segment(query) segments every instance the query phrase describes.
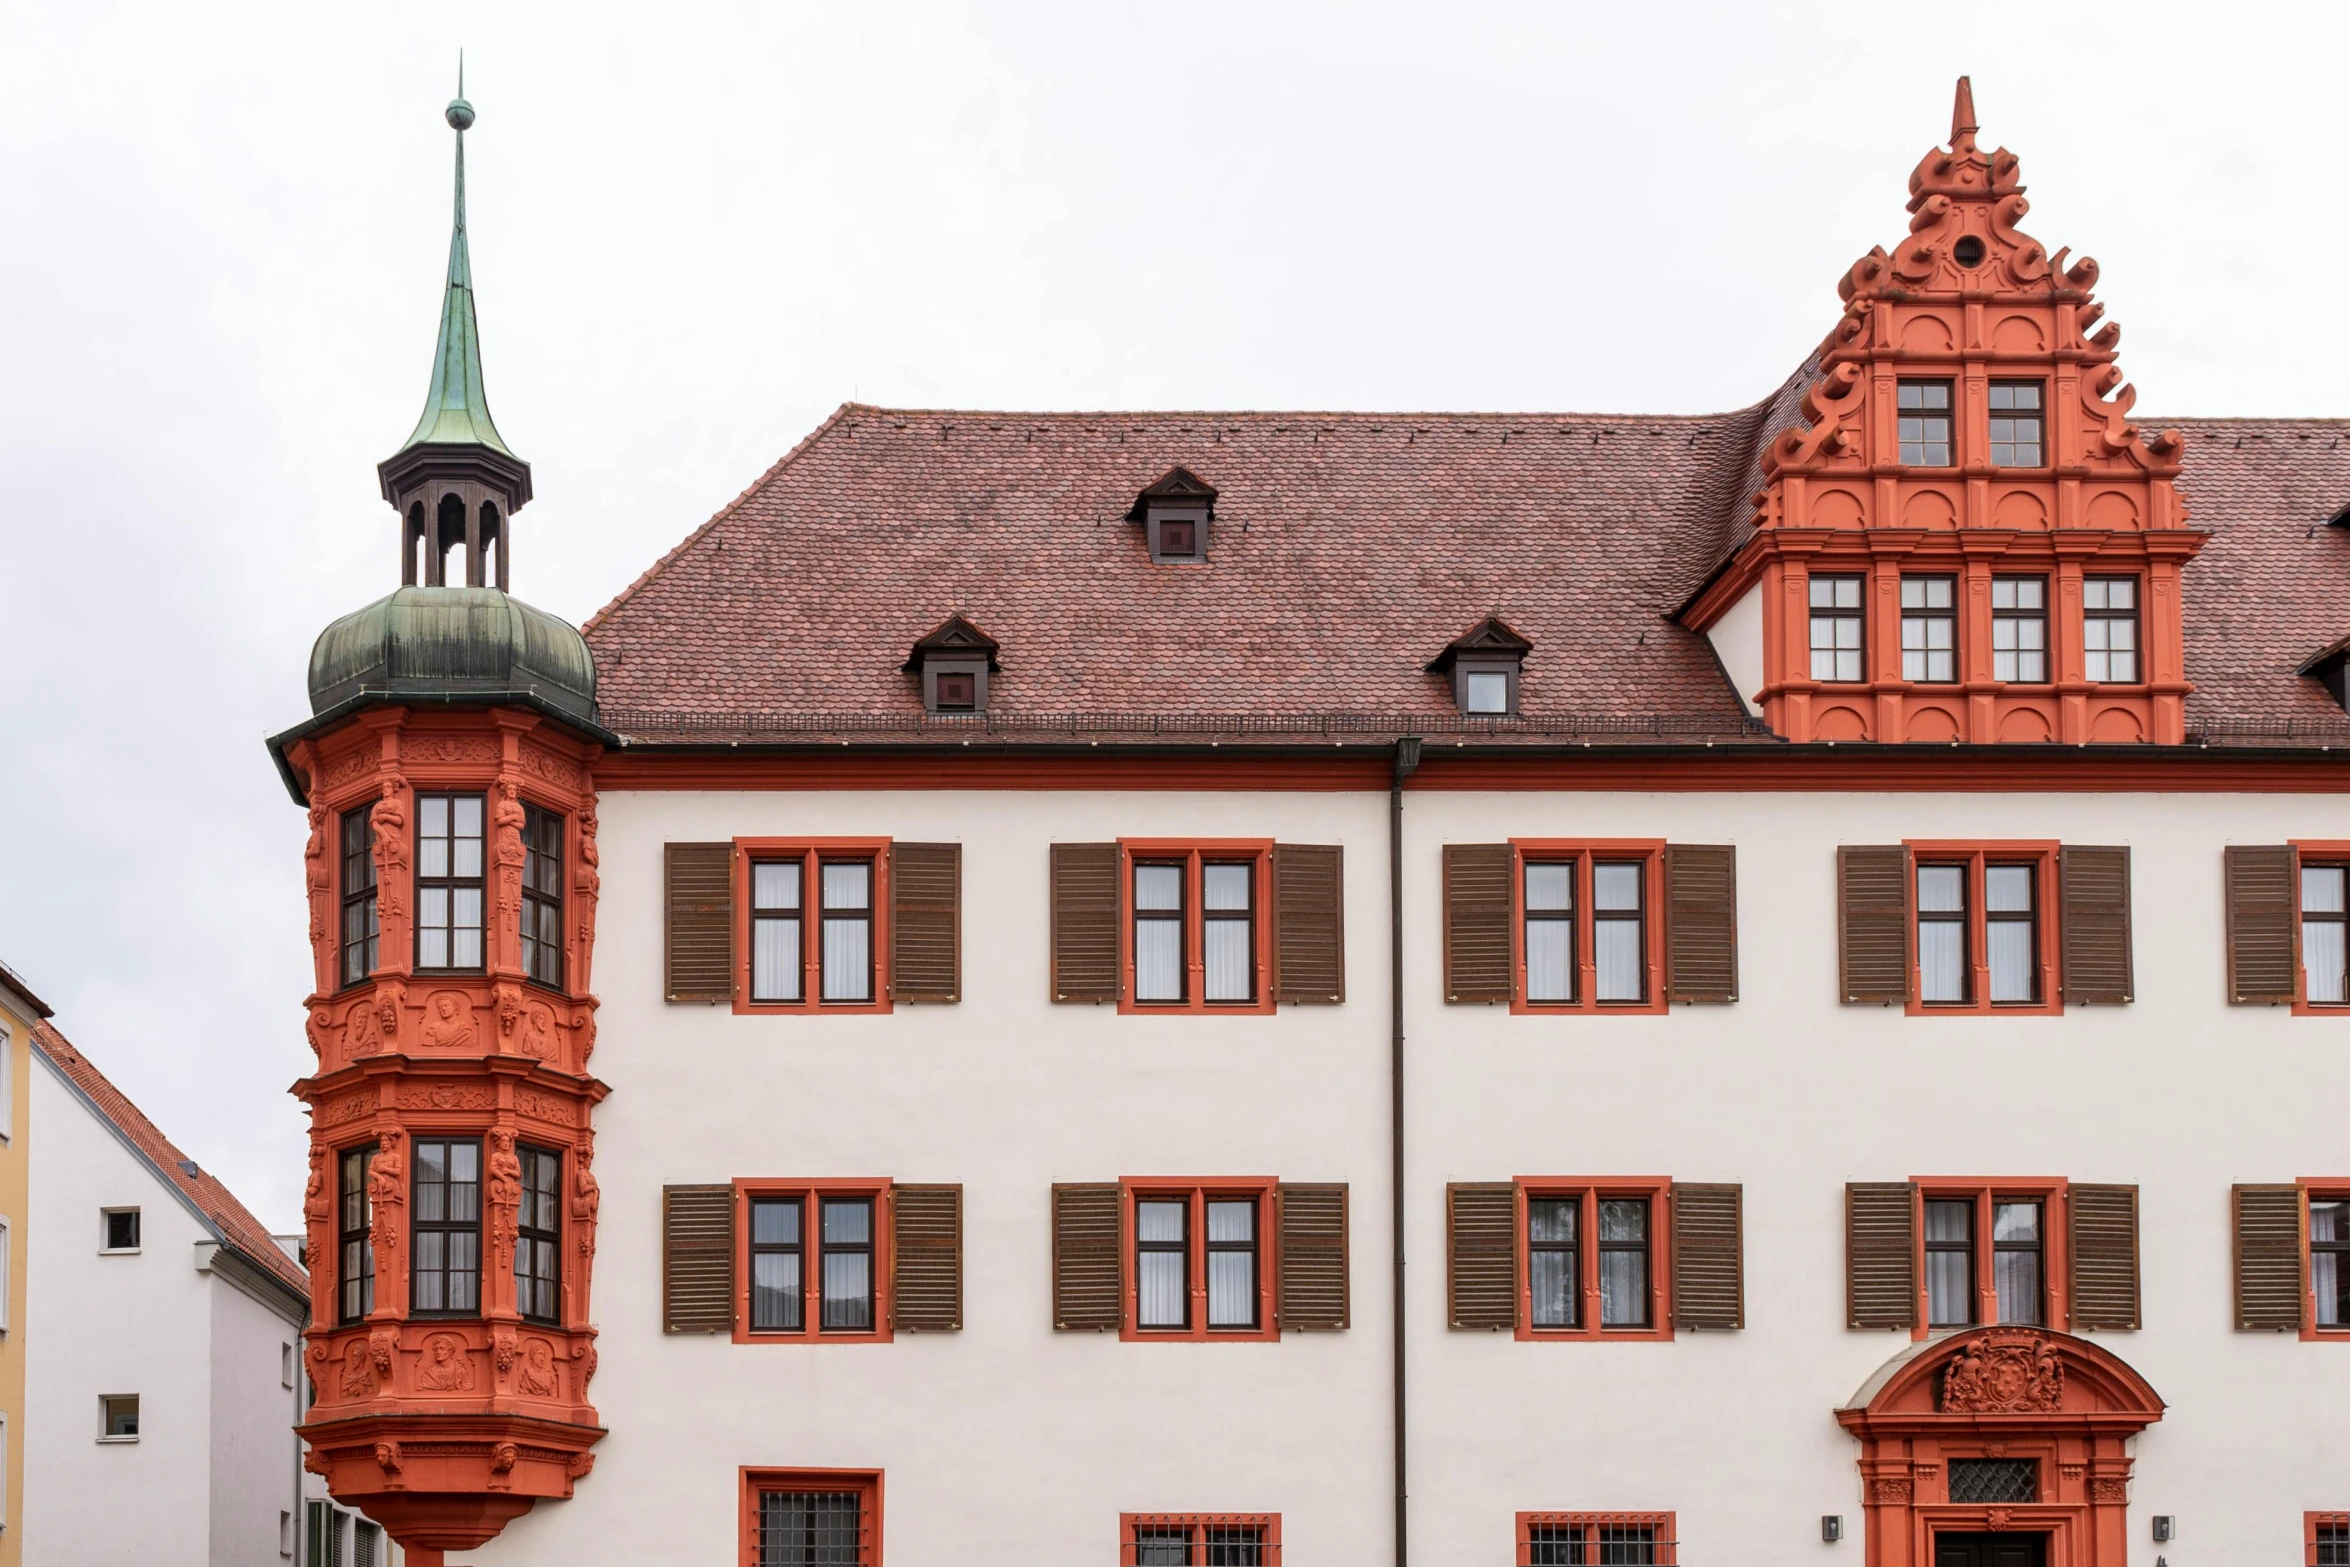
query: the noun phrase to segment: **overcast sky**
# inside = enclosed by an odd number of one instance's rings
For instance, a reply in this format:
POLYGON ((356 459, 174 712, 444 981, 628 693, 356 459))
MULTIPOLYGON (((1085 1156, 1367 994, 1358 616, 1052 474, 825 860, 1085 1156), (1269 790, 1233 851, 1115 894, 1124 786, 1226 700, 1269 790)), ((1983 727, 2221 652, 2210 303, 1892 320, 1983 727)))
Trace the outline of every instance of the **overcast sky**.
POLYGON ((2344 203, 2339 68, 2350 55, 2350 6, 2126 5, 2049 26, 1949 22, 1950 8, 1831 5, 546 5, 6 4, 0 23, 0 954, 58 1009, 57 1023, 180 1143, 279 1229, 298 1223, 303 1126, 286 1086, 308 1069, 301 815, 272 774, 262 738, 305 717, 304 661, 320 627, 396 585, 396 525, 373 475, 421 408, 447 239, 451 138, 440 117, 466 47, 472 248, 493 410, 537 489, 512 543, 516 593, 579 621, 847 399, 915 406, 1717 411, 1767 394, 1837 318, 1836 280, 1859 254, 1904 234, 1907 174, 1947 131, 1953 77, 1972 72, 1985 142, 2020 154, 2041 241, 2097 255, 2143 413, 2350 415, 2350 203, 2344 203))

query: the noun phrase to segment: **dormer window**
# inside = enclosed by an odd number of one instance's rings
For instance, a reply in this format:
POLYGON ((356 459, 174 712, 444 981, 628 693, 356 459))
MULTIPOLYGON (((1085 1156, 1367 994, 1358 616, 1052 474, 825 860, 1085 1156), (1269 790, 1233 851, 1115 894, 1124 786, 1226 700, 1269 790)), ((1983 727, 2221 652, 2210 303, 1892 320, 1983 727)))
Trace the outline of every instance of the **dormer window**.
POLYGON ((1520 710, 1519 692, 1521 665, 1532 644, 1497 617, 1489 617, 1444 649, 1427 667, 1428 672, 1449 675, 1456 708, 1465 715, 1498 718, 1516 716, 1520 710))
POLYGON ((1206 561, 1217 490, 1184 468, 1175 467, 1141 492, 1127 515, 1129 520, 1144 524, 1149 552, 1153 563, 1196 563, 1206 561))
POLYGON ((924 707, 928 713, 947 715, 975 714, 987 711, 991 673, 1001 668, 996 656, 1000 645, 974 624, 956 614, 915 643, 903 671, 918 675, 924 707))

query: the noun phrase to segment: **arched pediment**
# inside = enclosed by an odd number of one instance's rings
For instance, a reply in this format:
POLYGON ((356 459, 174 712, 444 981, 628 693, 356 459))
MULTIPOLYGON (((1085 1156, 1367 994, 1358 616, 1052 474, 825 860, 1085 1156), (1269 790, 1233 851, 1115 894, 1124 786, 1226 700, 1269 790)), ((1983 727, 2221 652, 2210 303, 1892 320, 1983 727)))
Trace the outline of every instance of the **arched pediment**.
POLYGON ((2117 1355, 2091 1340, 2051 1330, 2003 1325, 1973 1329, 1915 1345, 1880 1368, 1837 1413, 1847 1426, 1877 1425, 1885 1421, 2009 1419, 2143 1426, 2161 1418, 2165 1405, 2146 1380, 2117 1355))

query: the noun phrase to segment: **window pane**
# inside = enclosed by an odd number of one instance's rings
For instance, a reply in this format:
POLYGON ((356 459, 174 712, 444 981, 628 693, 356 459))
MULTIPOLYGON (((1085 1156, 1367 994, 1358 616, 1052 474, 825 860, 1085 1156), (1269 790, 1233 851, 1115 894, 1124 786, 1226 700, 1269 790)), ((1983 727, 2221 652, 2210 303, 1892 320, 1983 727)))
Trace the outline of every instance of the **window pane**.
POLYGON ((1594 919, 1595 996, 1599 1002, 1638 1002, 1645 999, 1645 970, 1641 920, 1617 917, 1594 919))
POLYGON ((800 1238, 801 1204, 796 1200, 784 1201, 759 1201, 752 1204, 753 1229, 752 1240, 753 1245, 798 1245, 800 1238))
POLYGON ((1929 1322, 1933 1326, 1964 1325, 1971 1320, 1971 1271, 1969 1254, 1963 1251, 1929 1251, 1925 1259, 1929 1322))
POLYGON ((796 918, 761 917, 754 921, 753 970, 753 999, 760 1001, 798 1001, 801 997, 802 973, 800 921, 796 918))
POLYGON ((1135 907, 1139 910, 1169 911, 1181 909, 1182 867, 1167 865, 1142 865, 1135 868, 1135 907))
POLYGON ((1995 1279, 2000 1323, 2037 1325, 2041 1319, 2040 1290, 2040 1253, 2035 1250, 1998 1250, 1994 1256, 1995 1279))
POLYGON ((1246 1328, 1255 1325, 1255 1302, 1254 1255, 1247 1251, 1210 1251, 1208 1258, 1209 1288, 1209 1327, 1214 1328, 1246 1328))
POLYGON ((1465 676, 1466 711, 1475 714, 1505 714, 1508 709, 1508 676, 1501 672, 1469 672, 1465 676))
POLYGON ((1585 1545, 1585 1531, 1582 1525, 1532 1525, 1529 1529, 1529 1567, 1588 1567, 1585 1545))
POLYGON ((753 866, 754 888, 754 906, 759 909, 782 909, 797 910, 800 904, 800 881, 803 867, 796 863, 760 863, 753 866))
POLYGON ((1956 912, 1964 909, 1963 892, 1964 868, 1959 866, 1928 865, 1917 868, 1918 909, 1922 912, 1956 912))
POLYGON ((1530 863, 1525 868, 1525 907, 1531 911, 1562 911, 1571 909, 1574 867, 1570 864, 1548 863, 1530 863))
POLYGON ((1525 940, 1527 999, 1532 1002, 1566 1002, 1573 1000, 1573 981, 1571 957, 1572 922, 1564 917, 1528 920, 1525 940))
POLYGON ((1180 1201, 1148 1200, 1136 1202, 1137 1237, 1140 1241, 1148 1243, 1178 1243, 1183 1240, 1186 1204, 1180 1201))
POLYGON ((1179 1328, 1185 1325, 1186 1255, 1181 1251, 1162 1252, 1143 1252, 1138 1259, 1138 1319, 1141 1326, 1149 1328, 1179 1328))
POLYGON ((1972 1204, 1964 1201, 1930 1201, 1925 1204, 1926 1238, 1929 1242, 1972 1243, 1972 1204))
POLYGON ((873 1304, 871 1292, 871 1256, 863 1252, 827 1252, 822 1257, 823 1276, 822 1326, 828 1330, 867 1331, 873 1326, 873 1304))
POLYGON ((1606 1327, 1635 1327, 1648 1325, 1648 1258, 1645 1250, 1603 1250, 1600 1255, 1601 1326, 1606 1327))
POLYGON ((1220 1200, 1207 1203, 1208 1240, 1212 1243, 1240 1243, 1254 1240, 1256 1203, 1248 1200, 1220 1200))
POLYGON ((821 865, 823 906, 828 910, 864 910, 870 908, 870 887, 872 868, 869 864, 860 862, 835 863, 827 862, 821 865))
POLYGON ((1535 1250, 1530 1255, 1531 1310, 1533 1325, 1549 1327, 1575 1326, 1576 1322, 1575 1255, 1566 1250, 1535 1250))
POLYGON ((1157 918, 1136 921, 1136 998, 1141 1001, 1178 1001, 1182 999, 1182 934, 1180 920, 1157 918))
POLYGON ((2345 938, 2350 926, 2338 920, 2310 919, 2302 924, 2303 961, 2307 1000, 2313 1003, 2338 1004, 2350 1000, 2350 976, 2346 976, 2346 960, 2350 960, 2345 938))
MULTIPOLYGON (((1212 1002, 1246 1002, 1254 999, 1254 959, 1251 922, 1246 919, 1210 919, 1204 922, 1205 998, 1212 1002)), ((1173 926, 1171 920, 1152 923, 1173 926)))
POLYGON ((2311 1274, 2317 1325, 2335 1327, 2350 1325, 2350 1201, 2313 1199, 2309 1206, 2309 1231, 2311 1246, 2311 1274))
POLYGON ((1134 1567, 1190 1567, 1190 1531, 1187 1527, 1173 1528, 1157 1528, 1137 1526, 1133 1535, 1132 1560, 1134 1567))
POLYGON ((1921 998, 1926 1002, 1956 1003, 1965 1001, 1965 933, 1963 923, 1955 920, 1920 921, 1918 929, 1921 998))
POLYGON ((2301 873, 2303 913, 2341 913, 2345 911, 2345 868, 2337 866, 2305 866, 2301 873))
MULTIPOLYGON (((1987 927, 1987 955, 1990 973, 1990 999, 1995 1003, 2030 1003, 2037 1000, 2036 971, 2032 923, 2027 920, 1991 920, 1987 927)), ((1929 997, 1929 999, 1961 999, 1954 997, 1929 997)), ((1955 934, 1957 928, 1954 924, 1948 928, 1955 934)))
POLYGON ((1994 1206, 1994 1243, 2037 1243, 2040 1239, 2040 1205, 2036 1203, 2001 1202, 1994 1206))
POLYGON ((1599 1237, 1602 1242, 1622 1242, 1645 1241, 1647 1233, 1648 1203, 1640 1199, 1612 1199, 1599 1203, 1599 1237))
POLYGON ((1541 1199, 1528 1202, 1530 1239, 1536 1242, 1571 1243, 1575 1240, 1580 1204, 1577 1199, 1541 1199))
POLYGON ((1246 911, 1251 907, 1254 870, 1253 864, 1211 863, 1203 867, 1204 894, 1203 907, 1212 911, 1246 911))
POLYGON ((871 1000, 870 945, 871 922, 865 917, 829 919, 823 920, 822 999, 827 1002, 862 1002, 871 1000))
POLYGON ((766 1252, 753 1254, 753 1329, 797 1331, 803 1326, 802 1311, 800 1256, 797 1252, 766 1252))
POLYGON ((1641 905, 1642 864, 1636 863, 1603 863, 1594 866, 1594 908, 1600 911, 1637 911, 1641 905))
POLYGON ((823 1203, 823 1240, 828 1245, 852 1245, 869 1243, 871 1239, 872 1208, 869 1202, 861 1199, 848 1201, 829 1200, 823 1203))

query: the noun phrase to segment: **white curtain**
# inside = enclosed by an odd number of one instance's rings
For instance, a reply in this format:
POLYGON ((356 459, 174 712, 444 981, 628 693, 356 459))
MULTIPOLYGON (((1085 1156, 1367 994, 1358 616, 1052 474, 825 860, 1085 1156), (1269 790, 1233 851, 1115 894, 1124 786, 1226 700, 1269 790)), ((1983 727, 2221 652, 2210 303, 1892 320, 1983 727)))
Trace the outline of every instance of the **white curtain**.
POLYGON ((827 919, 823 920, 822 999, 828 1002, 862 1002, 871 1000, 870 943, 870 922, 864 918, 827 919))
POLYGON ((1208 1238, 1212 1247, 1217 1243, 1249 1246, 1248 1250, 1210 1250, 1208 1255, 1209 1327, 1247 1328, 1256 1324, 1256 1287, 1254 1245, 1255 1203, 1219 1201, 1207 1203, 1208 1238))
POLYGON ((754 920, 753 945, 753 1000, 758 1001, 799 1001, 802 995, 801 943, 801 921, 797 918, 760 917, 754 920))
MULTIPOLYGON (((2317 1325, 2327 1327, 2347 1326, 2345 1306, 2350 1304, 2350 1292, 2344 1291, 2343 1266, 2350 1258, 2340 1251, 2320 1251, 2311 1250, 2312 1287, 2315 1296, 2317 1325)), ((2311 1202, 2309 1230, 2311 1242, 2331 1242, 2350 1239, 2350 1204, 2338 1202, 2311 1202)))
MULTIPOLYGON (((1138 1321, 1141 1326, 1151 1328, 1179 1328, 1186 1325, 1187 1315, 1185 1308, 1188 1288, 1188 1252, 1180 1250, 1142 1250, 1138 1256, 1138 1321)), ((1136 1232, 1139 1243, 1180 1243, 1185 1239, 1185 1202, 1176 1201, 1143 1201, 1136 1203, 1136 1232)))
POLYGON ((1163 914, 1181 911, 1183 870, 1180 866, 1140 865, 1134 870, 1134 907, 1137 912, 1135 993, 1137 1001, 1168 1002, 1183 1000, 1183 934, 1181 918, 1142 918, 1143 913, 1163 914))

